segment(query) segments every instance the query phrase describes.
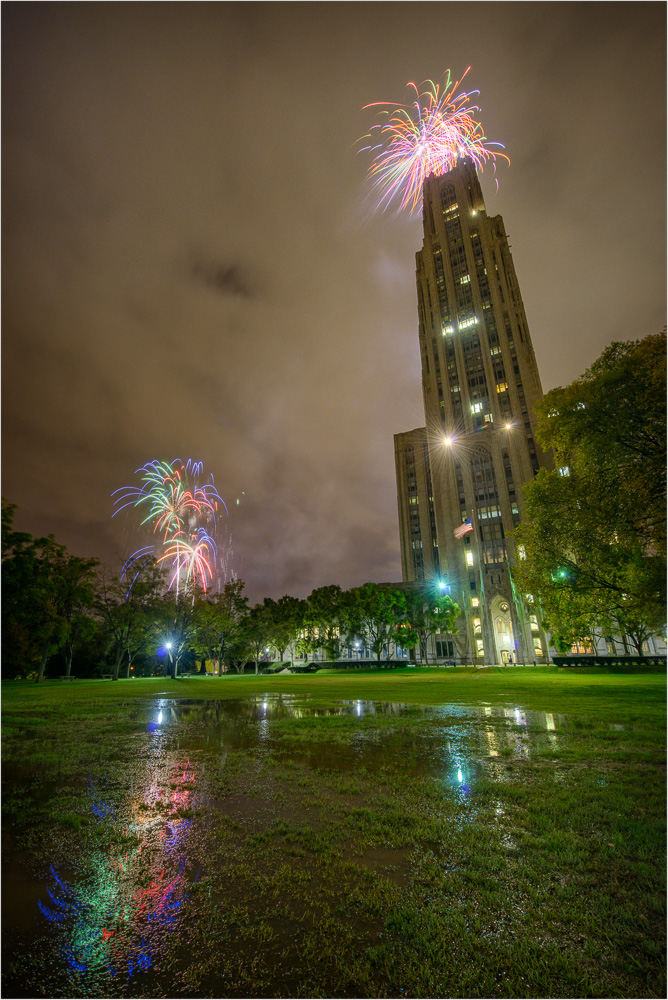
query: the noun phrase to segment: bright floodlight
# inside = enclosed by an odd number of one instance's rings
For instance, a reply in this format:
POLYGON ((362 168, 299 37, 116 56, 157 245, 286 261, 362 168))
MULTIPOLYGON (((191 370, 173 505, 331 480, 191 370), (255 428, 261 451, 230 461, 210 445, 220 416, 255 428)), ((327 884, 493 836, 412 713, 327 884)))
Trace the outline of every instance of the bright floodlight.
POLYGON ((508 430, 512 428, 512 423, 506 423, 505 428, 506 429, 508 430))
POLYGON ((166 648, 169 649, 171 649, 172 645, 171 641, 166 643, 166 648))
POLYGON ((443 440, 444 445, 449 446, 450 446, 454 443, 454 439, 450 436, 446 436, 443 440))
POLYGON ((440 580, 439 585, 440 589, 446 589, 446 585, 445 582, 441 581, 440 580))

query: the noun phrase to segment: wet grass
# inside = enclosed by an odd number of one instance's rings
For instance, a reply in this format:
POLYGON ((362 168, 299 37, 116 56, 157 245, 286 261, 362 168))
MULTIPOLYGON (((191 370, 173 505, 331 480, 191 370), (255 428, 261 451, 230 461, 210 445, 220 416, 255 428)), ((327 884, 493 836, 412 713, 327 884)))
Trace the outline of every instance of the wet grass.
POLYGON ((6 939, 5 996, 88 996, 665 997, 665 677, 510 672, 504 675, 401 671, 399 676, 371 675, 109 683, 2 687, 9 725, 3 740, 5 858, 46 883, 51 866, 88 893, 75 921, 80 942, 82 913, 94 931, 102 884, 114 881, 116 896, 103 945, 123 940, 113 978, 107 961, 67 963, 67 920, 45 930, 37 919, 6 939), (438 714, 290 717, 246 722, 237 743, 215 737, 210 715, 196 708, 166 732, 147 734, 147 716, 135 707, 147 698, 229 698, 272 691, 309 694, 325 706, 340 698, 454 706, 438 714), (568 721, 555 731, 473 711, 478 701, 565 714, 568 721), (138 937, 120 918, 140 891, 152 902, 138 937), (158 929, 150 966, 136 958, 139 938, 151 942, 152 924, 158 929), (154 900, 162 883, 174 905, 167 916, 154 900))

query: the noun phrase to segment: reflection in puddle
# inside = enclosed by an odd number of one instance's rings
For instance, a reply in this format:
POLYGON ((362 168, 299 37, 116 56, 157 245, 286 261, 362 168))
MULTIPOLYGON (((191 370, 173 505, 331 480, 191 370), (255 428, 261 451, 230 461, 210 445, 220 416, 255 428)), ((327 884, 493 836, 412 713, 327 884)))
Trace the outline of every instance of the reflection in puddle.
MULTIPOLYGON (((554 741, 569 724, 565 716, 490 704, 425 706, 352 700, 325 706, 299 696, 270 694, 235 700, 164 700, 127 708, 142 730, 114 743, 115 759, 123 771, 123 777, 87 779, 88 837, 69 866, 61 858, 50 866, 45 887, 41 884, 27 943, 39 942, 45 959, 22 995, 12 983, 12 996, 35 995, 35 988, 51 996, 161 996, 169 983, 170 995, 199 995, 190 990, 188 955, 181 944, 191 925, 185 915, 199 888, 200 871, 212 865, 205 835, 241 826, 240 841, 251 832, 262 833, 267 798, 253 800, 254 785, 226 792, 220 778, 233 771, 235 756, 260 767, 265 760, 295 772, 294 794, 285 810, 310 809, 299 789, 313 771, 331 778, 330 793, 343 795, 360 814, 365 810, 355 798, 354 772, 375 774, 391 784, 393 773, 432 779, 466 811, 470 808, 477 781, 486 774, 503 779, 507 758, 523 760, 554 741), (350 718, 355 731, 333 724, 328 730, 327 719, 350 718), (234 803, 245 799, 237 821, 234 803), (310 719, 321 719, 324 725, 314 728, 310 719)), ((398 884, 407 878, 403 858, 392 847, 369 846, 360 863, 388 871, 398 884)), ((505 832, 502 847, 516 851, 516 842, 505 832)), ((499 805, 496 821, 503 822, 503 810, 499 805)))

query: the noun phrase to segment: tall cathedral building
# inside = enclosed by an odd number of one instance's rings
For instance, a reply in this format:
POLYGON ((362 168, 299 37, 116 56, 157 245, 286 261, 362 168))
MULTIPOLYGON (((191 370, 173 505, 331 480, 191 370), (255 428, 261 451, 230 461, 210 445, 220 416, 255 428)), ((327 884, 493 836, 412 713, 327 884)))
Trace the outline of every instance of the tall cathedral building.
POLYGON ((533 407, 543 394, 519 287, 502 217, 487 215, 476 168, 470 159, 462 158, 448 174, 428 176, 423 189, 423 248, 416 254, 419 333, 426 426, 394 436, 403 580, 441 582, 462 610, 458 634, 440 648, 458 659, 485 662, 546 662, 547 646, 538 611, 515 592, 511 568, 521 555, 508 537, 523 515, 520 487, 550 462, 536 442, 533 407))

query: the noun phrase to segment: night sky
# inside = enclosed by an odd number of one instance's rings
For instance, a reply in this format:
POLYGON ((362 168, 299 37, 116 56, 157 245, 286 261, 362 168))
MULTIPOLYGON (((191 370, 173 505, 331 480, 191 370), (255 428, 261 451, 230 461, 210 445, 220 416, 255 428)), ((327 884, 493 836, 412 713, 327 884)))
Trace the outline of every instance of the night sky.
POLYGON ((153 459, 200 458, 230 508, 228 565, 246 582, 250 598, 306 595, 316 586, 401 579, 392 434, 423 425, 414 265, 422 240, 420 216, 373 215, 364 179, 369 160, 355 144, 375 120, 365 103, 409 100, 405 83, 470 71, 464 88, 476 89, 486 136, 504 143, 512 163, 481 175, 488 213, 504 216, 545 391, 576 379, 609 342, 657 333, 665 324, 665 5, 661 3, 5 3, 3 7, 3 495, 19 505, 18 526, 35 534, 52 532, 76 554, 98 556, 113 569, 142 540, 127 521, 111 520, 111 491, 137 481, 134 470, 153 459))

